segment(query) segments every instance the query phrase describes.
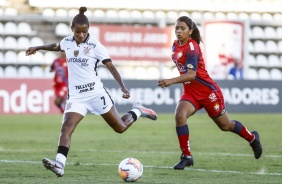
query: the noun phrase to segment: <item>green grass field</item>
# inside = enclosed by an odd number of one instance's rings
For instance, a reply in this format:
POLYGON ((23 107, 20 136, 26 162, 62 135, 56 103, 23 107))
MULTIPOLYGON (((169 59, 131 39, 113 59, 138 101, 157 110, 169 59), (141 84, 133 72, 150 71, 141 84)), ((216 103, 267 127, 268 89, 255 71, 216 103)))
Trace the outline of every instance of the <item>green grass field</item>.
POLYGON ((247 142, 235 134, 227 132, 221 132, 213 122, 204 114, 195 114, 189 121, 190 135, 190 143, 195 162, 194 167, 181 171, 173 170, 172 166, 179 161, 180 152, 176 135, 173 114, 160 114, 159 119, 155 122, 142 118, 123 134, 117 134, 98 116, 88 115, 78 126, 72 137, 72 143, 68 158, 64 177, 58 178, 51 172, 45 170, 41 163, 42 157, 54 158, 56 153, 61 117, 60 115, 26 115, 0 116, 0 183, 22 184, 41 183, 80 183, 111 184, 126 183, 119 178, 117 168, 120 161, 127 157, 134 157, 140 160, 144 167, 143 177, 135 183, 161 184, 165 183, 182 184, 226 184, 230 183, 239 184, 246 183, 250 184, 257 183, 267 184, 282 183, 282 115, 276 114, 230 114, 230 118, 239 120, 251 130, 259 131, 263 148, 263 156, 257 161, 253 156, 253 152, 247 142))

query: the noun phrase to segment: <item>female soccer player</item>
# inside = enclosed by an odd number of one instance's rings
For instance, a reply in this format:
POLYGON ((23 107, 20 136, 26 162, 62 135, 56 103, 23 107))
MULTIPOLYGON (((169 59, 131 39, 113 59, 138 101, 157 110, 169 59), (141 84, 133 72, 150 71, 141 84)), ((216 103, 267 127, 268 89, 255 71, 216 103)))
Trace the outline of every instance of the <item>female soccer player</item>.
POLYGON ((53 72, 54 70, 55 74, 53 80, 53 87, 55 95, 55 99, 54 102, 55 104, 59 109, 62 114, 64 112, 66 97, 67 99, 68 87, 68 77, 67 64, 66 57, 64 52, 61 52, 58 58, 55 59, 52 64, 50 68, 50 72, 53 72))
POLYGON ((72 134, 78 124, 88 112, 98 115, 101 115, 106 122, 118 133, 122 133, 128 129, 140 116, 154 120, 157 120, 157 115, 153 110, 145 108, 139 103, 135 103, 130 111, 120 118, 112 100, 111 97, 104 87, 97 73, 97 66, 100 61, 106 66, 120 86, 123 93, 123 98, 129 99, 130 95, 128 90, 125 86, 118 71, 112 62, 109 55, 104 46, 91 35, 88 33, 89 27, 89 23, 88 19, 83 13, 87 11, 87 7, 80 7, 79 14, 73 18, 71 28, 74 34, 64 38, 60 43, 31 47, 26 50, 26 55, 30 55, 35 53, 39 50, 58 51, 65 51, 68 64, 68 88, 69 92, 64 113, 64 118, 59 139, 59 143, 55 161, 44 157, 42 161, 45 168, 50 170, 60 177, 64 175, 64 169, 71 141, 72 134))
POLYGON ((236 120, 230 120, 226 111, 223 96, 220 87, 210 77, 205 68, 205 65, 199 45, 202 40, 198 29, 194 22, 189 17, 184 16, 179 17, 175 25, 175 33, 177 38, 174 42, 172 48, 172 59, 179 71, 180 76, 173 78, 159 80, 157 85, 164 88, 177 83, 183 83, 184 90, 175 111, 176 131, 178 137, 180 148, 182 152, 179 163, 177 163, 173 169, 182 170, 187 166, 193 166, 194 163, 189 144, 189 130, 186 121, 191 116, 198 110, 204 108, 210 117, 222 131, 230 131, 237 134, 249 142, 253 150, 256 159, 260 158, 262 151, 258 131, 249 132, 245 126, 240 122, 236 120))

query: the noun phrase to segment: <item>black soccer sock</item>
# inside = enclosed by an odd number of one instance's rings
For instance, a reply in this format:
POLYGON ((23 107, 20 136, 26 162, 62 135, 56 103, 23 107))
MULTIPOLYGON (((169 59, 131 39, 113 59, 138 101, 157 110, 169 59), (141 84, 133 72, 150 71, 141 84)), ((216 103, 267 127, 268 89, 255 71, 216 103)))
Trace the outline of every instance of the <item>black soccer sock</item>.
POLYGON ((62 154, 67 158, 68 152, 69 150, 70 149, 64 146, 58 146, 58 148, 57 153, 61 153, 62 154))

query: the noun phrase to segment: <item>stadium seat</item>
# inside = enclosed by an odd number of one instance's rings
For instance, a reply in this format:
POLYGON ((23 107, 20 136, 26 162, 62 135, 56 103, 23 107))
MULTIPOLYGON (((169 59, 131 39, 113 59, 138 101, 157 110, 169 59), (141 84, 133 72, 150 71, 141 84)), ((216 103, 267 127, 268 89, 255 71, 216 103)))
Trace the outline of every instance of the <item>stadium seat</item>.
POLYGON ((240 14, 239 12, 238 19, 242 21, 246 21, 249 20, 249 15, 247 13, 241 12, 240 14))
POLYGON ((1 34, 4 33, 4 26, 0 21, 0 32, 1 34))
POLYGON ((20 66, 18 69, 18 73, 17 71, 18 75, 18 78, 30 78, 31 77, 31 73, 30 69, 26 66, 20 66))
POLYGON ((129 67, 125 67, 121 68, 121 74, 124 79, 132 79, 136 76, 135 75, 133 68, 128 66, 129 67))
POLYGON ((58 17, 67 17, 68 16, 68 12, 64 9, 59 8, 59 10, 58 8, 55 12, 55 16, 58 17))
POLYGON ((17 69, 13 66, 7 66, 4 70, 4 78, 17 78, 17 69))
POLYGON ((273 54, 270 54, 268 57, 268 62, 270 67, 277 67, 281 66, 281 64, 280 60, 278 56, 273 54))
POLYGON ((282 39, 282 27, 277 27, 276 30, 276 38, 282 39))
MULTIPOLYGON (((4 11, 1 7, 0 9, 0 16, 3 16, 4 15, 4 11)), ((1 1, 0 0, 0 2, 1 2, 1 1)))
POLYGON ((119 11, 118 12, 118 17, 122 19, 128 19, 132 16, 130 16, 130 12, 127 10, 121 10, 119 11))
POLYGON ((18 38, 17 43, 17 48, 20 49, 24 49, 24 50, 30 47, 30 43, 28 38, 26 37, 21 36, 21 37, 18 38))
POLYGON ((147 75, 148 77, 146 69, 143 67, 136 67, 134 70, 135 75, 135 79, 147 79, 147 75))
POLYGON ((1 51, 0 54, 0 63, 4 63, 4 55, 1 51))
POLYGON ((93 14, 94 18, 104 18, 106 16, 104 11, 99 9, 95 9, 97 10, 94 10, 92 14, 93 14))
POLYGON ((135 19, 141 19, 142 17, 142 13, 141 12, 137 10, 132 10, 134 11, 130 11, 132 12, 130 13, 132 18, 135 19))
POLYGON ((258 73, 255 69, 251 68, 249 68, 247 74, 246 79, 253 80, 258 80, 258 73))
POLYGON ((4 49, 5 45, 4 47, 4 41, 2 37, 0 37, 0 49, 4 49))
POLYGON ((176 76, 173 76, 173 72, 171 68, 167 67, 163 67, 161 70, 161 76, 159 77, 164 78, 171 78, 176 76))
POLYGON ((204 17, 202 17, 202 15, 200 12, 194 11, 191 13, 191 18, 196 21, 200 21, 204 18, 208 19, 209 20, 213 19, 214 16, 213 15, 211 12, 207 12, 203 14, 204 17))
MULTIPOLYGON (((280 52, 282 52, 282 40, 281 40, 279 41, 278 41, 277 45, 279 53, 280 52)), ((281 31, 282 31, 282 30, 281 29, 281 31)))
POLYGON ((30 44, 32 46, 37 46, 44 45, 44 44, 43 40, 39 37, 33 37, 32 39, 31 37, 30 44))
POLYGON ((249 41, 247 47, 249 52, 255 52, 254 44, 253 43, 249 41))
POLYGON ((276 30, 272 27, 268 26, 264 28, 264 34, 265 38, 269 38, 268 39, 272 38, 276 38, 277 37, 276 32, 276 30))
POLYGON ((14 64, 17 63, 17 56, 16 52, 15 52, 11 50, 10 50, 6 52, 5 51, 4 58, 4 63, 14 64))
POLYGON ((0 65, 0 78, 4 78, 4 70, 0 65))
POLYGON ((60 24, 57 24, 55 29, 55 33, 57 36, 61 36, 64 37, 70 35, 72 33, 71 30, 71 29, 67 24, 63 23, 58 23, 60 24))
POLYGON ((282 74, 280 70, 276 68, 274 68, 270 70, 270 78, 273 80, 282 80, 282 74))
POLYGON ((269 13, 263 13, 261 17, 262 19, 262 21, 271 22, 273 21, 273 16, 269 13))
POLYGON ((43 10, 42 15, 45 17, 54 17, 55 15, 55 11, 53 9, 47 8, 43 10))
POLYGON ((17 25, 13 22, 7 22, 4 26, 4 34, 9 35, 17 35, 17 25))
POLYGON ((256 56, 256 60, 257 66, 260 66, 267 67, 269 64, 266 56, 261 54, 259 54, 256 56))
POLYGON ((13 16, 13 17, 18 15, 18 13, 16 9, 11 7, 9 7, 4 10, 4 15, 7 16, 13 16))
POLYGON ((35 33, 36 32, 32 30, 30 25, 28 23, 24 22, 20 22, 17 27, 17 31, 19 35, 34 35, 35 33))
POLYGON ((146 10, 142 12, 142 17, 145 19, 155 19, 155 15, 152 11, 146 10))
POLYGON ((173 11, 168 11, 166 14, 166 18, 170 20, 175 20, 173 21, 177 20, 177 19, 179 16, 177 12, 173 11))
POLYGON ((15 37, 9 36, 5 38, 4 41, 4 45, 6 49, 17 49, 17 41, 15 37))
POLYGON ((116 19, 118 16, 118 14, 116 10, 110 9, 111 10, 107 10, 106 13, 106 17, 112 19, 116 19))
POLYGON ((252 54, 248 55, 247 60, 247 64, 250 66, 256 66, 257 65, 256 60, 254 56, 255 55, 250 55, 252 54))
POLYGON ((261 15, 258 13, 251 13, 249 19, 250 17, 250 21, 253 21, 258 22, 262 20, 261 15))
POLYGON ((262 68, 258 70, 258 76, 260 80, 270 80, 270 73, 267 69, 263 68, 262 68))
POLYGON ((277 44, 272 40, 268 40, 268 42, 267 40, 265 46, 266 44, 266 51, 270 53, 276 53, 278 50, 277 44))
POLYGON ((275 13, 273 16, 274 21, 282 21, 282 14, 280 13, 275 13))
POLYGON ((260 39, 265 37, 264 31, 262 27, 256 26, 252 28, 252 37, 255 38, 259 38, 260 39))
POLYGON ((31 77, 34 78, 44 78, 44 72, 42 68, 38 66, 35 66, 31 68, 31 77))
POLYGON ((48 66, 44 68, 44 78, 47 78, 52 79, 54 76, 55 75, 54 72, 50 72, 50 66, 48 66))
POLYGON ((44 56, 42 52, 38 51, 37 50, 36 54, 31 55, 30 58, 32 64, 40 64, 44 63, 44 56))
POLYGON ((53 62, 58 56, 57 54, 51 51, 46 51, 44 54, 44 60, 43 58, 44 64, 50 64, 50 66, 53 62))
POLYGON ((25 51, 20 51, 17 55, 17 60, 19 64, 31 64, 30 61, 30 56, 26 56, 26 55, 25 51))
POLYGON ((254 52, 265 52, 266 51, 266 47, 263 41, 259 40, 255 40, 257 41, 254 41, 254 52))
POLYGON ((148 79, 151 80, 155 79, 159 79, 160 77, 160 72, 158 68, 156 67, 150 66, 152 67, 148 67, 147 70, 148 79))
POLYGON ((233 12, 229 12, 229 14, 228 12, 226 16, 227 20, 236 20, 236 22, 239 18, 237 14, 233 12))
POLYGON ((75 16, 79 13, 77 9, 70 9, 67 14, 69 14, 67 16, 71 18, 75 16))
POLYGON ((180 17, 181 16, 185 16, 190 17, 190 14, 186 11, 180 11, 179 16, 180 17))
POLYGON ((222 12, 216 12, 215 15, 215 19, 220 20, 226 20, 226 15, 222 12))
POLYGON ((166 13, 163 11, 159 10, 155 12, 155 17, 158 19, 166 18, 166 13))

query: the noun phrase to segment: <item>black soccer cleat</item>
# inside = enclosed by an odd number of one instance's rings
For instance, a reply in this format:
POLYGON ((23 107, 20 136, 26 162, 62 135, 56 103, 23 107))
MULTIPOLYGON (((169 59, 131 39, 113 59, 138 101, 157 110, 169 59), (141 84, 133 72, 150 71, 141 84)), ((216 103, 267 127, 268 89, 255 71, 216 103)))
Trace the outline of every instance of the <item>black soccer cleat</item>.
POLYGON ((254 132, 250 132, 255 136, 255 138, 250 144, 251 148, 252 147, 254 154, 255 158, 258 159, 261 157, 262 153, 262 147, 260 141, 259 135, 257 131, 252 131, 254 132))
POLYGON ((174 167, 175 170, 183 170, 186 166, 191 167, 189 166, 193 166, 194 163, 192 155, 191 158, 187 156, 182 153, 181 158, 180 156, 180 160, 174 167))

